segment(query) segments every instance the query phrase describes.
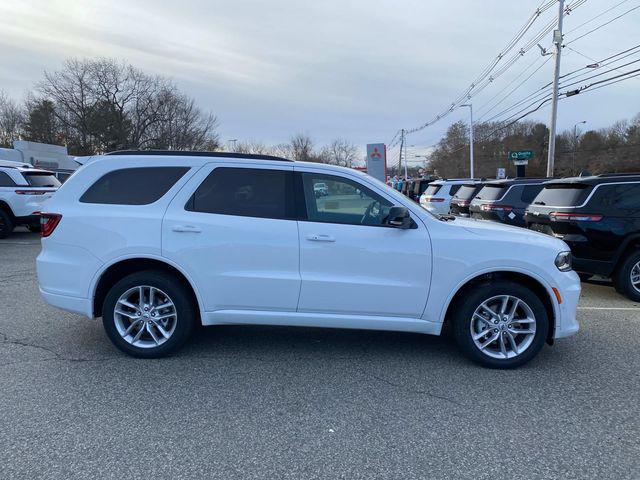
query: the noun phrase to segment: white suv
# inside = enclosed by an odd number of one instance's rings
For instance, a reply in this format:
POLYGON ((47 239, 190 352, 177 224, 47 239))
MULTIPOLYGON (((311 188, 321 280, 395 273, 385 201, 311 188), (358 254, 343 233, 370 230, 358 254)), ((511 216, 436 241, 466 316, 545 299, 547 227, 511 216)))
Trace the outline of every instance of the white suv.
POLYGON ((567 244, 543 234, 487 222, 435 217, 404 196, 371 177, 351 169, 313 163, 294 162, 275 157, 220 153, 123 152, 96 160, 80 169, 63 185, 42 214, 42 250, 36 262, 41 293, 49 304, 91 317, 102 317, 107 336, 124 352, 138 357, 156 357, 168 354, 184 343, 195 325, 258 324, 389 330, 439 335, 445 327, 452 331, 465 354, 485 366, 506 368, 521 365, 534 357, 546 342, 575 333, 580 281, 571 268, 567 244), (327 185, 328 195, 317 197, 317 184, 327 185))
POLYGON ((419 200, 420 205, 435 215, 445 215, 449 214, 451 201, 453 197, 456 193, 464 184, 468 184, 473 179, 445 179, 435 181, 430 183, 425 191, 421 196, 419 200))
POLYGON ((24 225, 33 231, 38 231, 40 227, 40 219, 39 214, 44 202, 50 198, 60 185, 60 183, 53 172, 38 169, 26 164, 5 161, 0 163, 0 238, 7 238, 13 231, 16 225, 24 225))

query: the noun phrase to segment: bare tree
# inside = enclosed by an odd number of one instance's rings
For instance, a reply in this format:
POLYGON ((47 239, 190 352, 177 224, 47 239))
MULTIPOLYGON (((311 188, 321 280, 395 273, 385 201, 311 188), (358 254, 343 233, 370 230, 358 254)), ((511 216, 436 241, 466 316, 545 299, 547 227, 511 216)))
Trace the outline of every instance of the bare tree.
POLYGON ((309 135, 302 133, 298 133, 293 136, 290 141, 291 147, 291 153, 294 160, 299 161, 317 161, 314 152, 313 142, 309 135))
POLYGON ((55 117, 64 140, 72 153, 89 154, 128 148, 161 148, 181 150, 192 149, 216 149, 219 143, 216 129, 218 124, 215 115, 203 113, 197 106, 194 100, 179 92, 175 84, 163 77, 148 75, 132 66, 109 59, 100 58, 93 60, 68 60, 60 71, 45 73, 45 79, 36 86, 43 100, 50 100, 54 106, 55 117))
POLYGON ((0 91, 0 146, 11 147, 12 145, 12 141, 20 138, 21 134, 21 126, 23 122, 23 116, 20 108, 17 103, 8 97, 4 92, 0 91))
POLYGON ((345 139, 339 138, 334 140, 328 145, 323 148, 320 155, 324 162, 345 167, 352 167, 357 160, 358 156, 358 150, 356 146, 345 139))

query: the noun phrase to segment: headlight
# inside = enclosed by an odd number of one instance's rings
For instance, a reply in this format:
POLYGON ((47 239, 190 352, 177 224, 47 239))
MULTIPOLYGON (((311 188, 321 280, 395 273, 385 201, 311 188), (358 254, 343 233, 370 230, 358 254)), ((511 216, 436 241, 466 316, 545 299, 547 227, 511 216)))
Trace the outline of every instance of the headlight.
POLYGON ((557 256, 555 260, 555 264, 557 268, 561 271, 570 271, 572 268, 572 256, 570 251, 563 251, 565 252, 560 252, 557 256))

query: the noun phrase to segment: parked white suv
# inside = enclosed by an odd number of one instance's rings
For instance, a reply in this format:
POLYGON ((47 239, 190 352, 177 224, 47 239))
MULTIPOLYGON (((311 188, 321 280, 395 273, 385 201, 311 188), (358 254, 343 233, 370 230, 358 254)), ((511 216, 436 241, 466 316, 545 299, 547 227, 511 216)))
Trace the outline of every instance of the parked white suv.
POLYGON ((420 197, 419 202, 421 206, 435 215, 448 215, 450 210, 450 206, 452 198, 461 187, 473 180, 469 179, 446 179, 434 181, 430 183, 425 191, 420 197))
POLYGON ((445 327, 452 331, 464 353, 485 366, 505 368, 519 366, 534 357, 545 343, 577 332, 576 308, 580 291, 579 277, 572 271, 566 243, 539 233, 493 223, 433 216, 406 197, 369 176, 350 169, 313 163, 294 162, 274 157, 222 153, 128 152, 100 158, 78 170, 59 190, 42 216, 42 251, 36 261, 41 294, 52 305, 91 317, 102 317, 107 336, 124 352, 141 357, 158 357, 174 351, 184 343, 195 325, 258 324, 389 330, 439 335, 445 327), (326 184, 329 194, 316 197, 316 184, 326 184))
POLYGON ((5 161, 0 163, 0 238, 7 238, 17 225, 24 225, 33 231, 38 231, 40 227, 40 220, 39 213, 44 202, 50 198, 60 185, 54 173, 35 168, 27 164, 5 161))

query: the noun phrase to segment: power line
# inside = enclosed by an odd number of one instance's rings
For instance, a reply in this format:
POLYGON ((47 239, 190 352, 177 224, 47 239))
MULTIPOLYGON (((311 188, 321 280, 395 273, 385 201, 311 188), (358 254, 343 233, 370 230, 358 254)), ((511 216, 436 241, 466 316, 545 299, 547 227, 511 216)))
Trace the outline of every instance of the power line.
MULTIPOLYGON (((494 82, 496 78, 505 72, 530 49, 534 47, 538 43, 541 38, 552 30, 557 22, 556 19, 548 24, 510 59, 502 69, 489 76, 496 67, 524 36, 531 28, 540 15, 555 4, 557 0, 543 2, 514 37, 490 64, 486 67, 476 79, 447 109, 443 111, 431 120, 417 127, 405 130, 407 134, 419 131, 435 123, 452 112, 461 101, 468 99, 480 92, 490 84, 494 82)), ((568 14, 576 8, 585 3, 588 0, 576 0, 566 8, 564 14, 568 14)), ((397 133, 393 138, 391 145, 395 145, 399 142, 397 133)))
POLYGON ((615 9, 621 5, 628 2, 630 0, 624 0, 609 8, 588 20, 568 31, 566 34, 570 34, 597 19, 609 12, 615 9))
POLYGON ((638 5, 617 16, 608 21, 589 31, 581 35, 566 43, 565 45, 569 45, 587 36, 604 27, 621 18, 635 10, 640 9, 640 5, 638 5))

